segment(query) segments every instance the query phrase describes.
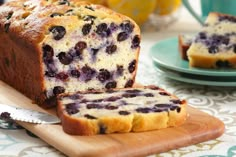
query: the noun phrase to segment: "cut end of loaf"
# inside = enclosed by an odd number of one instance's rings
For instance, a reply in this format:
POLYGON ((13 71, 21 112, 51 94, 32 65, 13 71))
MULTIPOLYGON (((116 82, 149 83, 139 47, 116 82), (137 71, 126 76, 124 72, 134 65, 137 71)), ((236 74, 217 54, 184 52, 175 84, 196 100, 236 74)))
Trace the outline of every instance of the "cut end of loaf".
POLYGON ((101 6, 85 4, 87 5, 80 5, 76 8, 70 10, 69 15, 61 16, 53 16, 46 29, 47 33, 40 45, 42 53, 45 95, 49 99, 62 93, 100 89, 123 88, 132 87, 135 77, 137 68, 140 45, 140 31, 137 25, 130 19, 124 16, 121 16, 110 11, 105 12, 101 6), (68 21, 66 16, 71 16, 71 21, 68 21), (58 25, 58 20, 62 21, 58 25))

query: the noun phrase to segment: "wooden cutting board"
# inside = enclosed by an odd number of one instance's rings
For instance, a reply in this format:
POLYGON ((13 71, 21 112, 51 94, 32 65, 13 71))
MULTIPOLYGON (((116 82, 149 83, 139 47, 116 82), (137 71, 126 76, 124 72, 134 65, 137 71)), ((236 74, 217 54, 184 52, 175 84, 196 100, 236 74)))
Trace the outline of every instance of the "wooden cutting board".
MULTIPOLYGON (((38 125, 20 122, 18 123, 39 137, 62 152, 69 156, 94 156, 98 157, 111 156, 128 156, 126 157, 135 156, 142 156, 169 151, 169 150, 191 145, 219 137, 224 131, 224 124, 216 118, 187 105, 187 109, 189 116, 185 124, 178 127, 146 132, 138 133, 113 134, 107 135, 85 136, 75 136, 69 135, 63 132, 61 125, 38 125)), ((55 109, 49 110, 45 110, 30 102, 32 101, 11 87, 0 81, 0 103, 12 104, 14 105, 50 113, 55 114, 55 109)))

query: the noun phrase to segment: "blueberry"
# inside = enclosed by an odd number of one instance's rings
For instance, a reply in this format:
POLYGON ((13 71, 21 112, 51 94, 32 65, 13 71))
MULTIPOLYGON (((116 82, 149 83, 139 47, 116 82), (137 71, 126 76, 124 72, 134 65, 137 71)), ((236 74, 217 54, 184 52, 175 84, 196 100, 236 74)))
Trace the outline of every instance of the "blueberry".
POLYGON ((181 108, 179 107, 177 107, 177 112, 180 113, 181 112, 181 108))
POLYGON ((228 45, 230 40, 229 38, 224 36, 222 39, 222 43, 226 45, 228 45))
POLYGON ((172 111, 176 110, 178 113, 182 110, 181 109, 179 106, 171 106, 170 109, 172 111))
POLYGON ((219 60, 216 62, 216 66, 220 68, 227 68, 231 67, 230 63, 226 60, 225 61, 219 60))
MULTIPOLYGON (((155 112, 161 112, 165 111, 165 109, 155 108, 152 110, 155 112)), ((166 111, 168 111, 167 109, 166 111)))
POLYGON ((160 95, 166 96, 170 96, 171 95, 165 92, 159 92, 160 95))
POLYGON ((198 34, 200 39, 206 39, 207 37, 205 32, 201 32, 198 34))
POLYGON ((73 60, 73 58, 69 53, 61 52, 56 56, 58 57, 60 62, 65 65, 69 65, 73 60))
POLYGON ((91 48, 92 55, 95 56, 96 56, 99 50, 100 49, 91 48))
POLYGON ((118 109, 118 106, 107 105, 106 104, 105 109, 112 110, 118 109))
POLYGON ((63 72, 61 72, 57 74, 56 77, 58 79, 62 80, 63 81, 67 80, 69 76, 65 73, 63 72))
POLYGON ((127 93, 138 93, 143 92, 141 90, 137 89, 132 89, 130 90, 126 90, 127 93))
POLYGON ((110 27, 109 27, 111 31, 116 31, 118 29, 118 25, 112 22, 110 25, 110 27))
POLYGON ((93 90, 91 91, 89 91, 89 93, 96 94, 101 94, 103 92, 99 91, 93 90))
POLYGON ((4 24, 4 31, 7 33, 9 31, 10 23, 11 25, 10 21, 9 23, 4 24))
POLYGON ((54 56, 54 52, 53 48, 49 45, 45 44, 47 45, 45 45, 42 47, 43 53, 44 62, 45 61, 52 60, 53 56, 54 56))
POLYGON ((91 24, 85 24, 82 28, 82 32, 84 36, 90 33, 92 26, 91 24))
POLYGON ((118 113, 121 115, 129 115, 131 113, 127 111, 119 111, 118 113))
POLYGON ((48 72, 53 73, 57 73, 58 69, 57 68, 53 63, 48 63, 50 64, 46 64, 47 68, 48 68, 48 72))
POLYGON ((84 99, 81 100, 79 97, 80 100, 79 103, 85 103, 90 102, 90 100, 84 99))
POLYGON ((96 72, 95 70, 86 65, 81 68, 83 69, 81 69, 86 82, 89 81, 95 76, 96 72))
POLYGON ((55 86, 53 89, 53 93, 54 95, 58 95, 65 92, 65 88, 61 86, 55 86))
POLYGON ((56 106, 57 102, 57 97, 55 96, 46 96, 46 98, 43 103, 42 106, 42 107, 47 108, 51 108, 56 106))
POLYGON ((224 16, 220 16, 219 18, 219 21, 225 21, 236 22, 236 18, 232 16, 226 16, 228 15, 224 16))
POLYGON ((128 80, 125 85, 125 88, 132 87, 134 83, 134 81, 132 80, 128 80))
POLYGON ((53 13, 49 16, 53 18, 54 17, 59 16, 63 16, 63 14, 61 13, 53 13))
POLYGON ((99 81, 103 83, 104 82, 110 79, 111 77, 111 75, 109 71, 105 69, 101 69, 100 68, 99 73, 97 77, 99 81))
POLYGON ((68 109, 66 110, 69 115, 70 113, 70 115, 78 113, 80 110, 76 108, 74 109, 68 109))
POLYGON ((218 35, 214 34, 213 36, 212 34, 211 41, 212 39, 212 44, 216 45, 221 43, 221 41, 223 38, 223 36, 222 35, 218 35))
POLYGON ((155 107, 160 108, 170 108, 171 106, 171 104, 155 104, 155 107))
POLYGON ((118 76, 123 75, 123 73, 124 69, 122 65, 117 65, 117 69, 116 71, 117 75, 120 75, 118 76))
POLYGON ((108 82, 105 86, 106 89, 116 88, 117 84, 115 81, 111 81, 113 82, 108 82))
POLYGON ((113 96, 111 97, 110 97, 106 99, 105 100, 105 101, 112 102, 116 101, 122 98, 117 96, 113 96))
POLYGON ((117 37, 117 41, 121 41, 119 42, 126 40, 129 36, 126 32, 122 32, 120 33, 119 33, 117 37))
POLYGON ((73 77, 79 78, 80 76, 80 72, 78 70, 74 69, 75 70, 71 70, 71 72, 70 72, 73 77))
POLYGON ((84 97, 79 94, 72 94, 74 95, 70 95, 69 98, 73 100, 82 99, 84 97))
POLYGON ((145 93, 144 96, 147 97, 154 97, 154 94, 150 93, 145 93))
POLYGON ((107 89, 106 92, 107 93, 111 93, 109 94, 114 93, 115 93, 115 90, 111 89, 107 89))
POLYGON ((52 32, 53 36, 53 37, 55 40, 59 40, 63 38, 66 33, 66 29, 62 26, 53 26, 49 28, 49 31, 52 32))
MULTIPOLYGON (((94 99, 96 100, 92 100, 92 102, 101 102, 105 99, 94 99)), ((93 92, 93 94, 94 94, 94 93, 93 92)))
POLYGON ((99 126, 99 133, 101 134, 105 134, 107 129, 105 125, 104 127, 104 125, 100 123, 99 126))
POLYGON ((209 53, 214 54, 218 52, 219 51, 217 46, 212 45, 212 46, 209 47, 208 50, 209 53))
POLYGON ((91 115, 87 114, 86 114, 83 116, 89 119, 97 119, 97 118, 91 115))
POLYGON ((144 107, 142 108, 137 108, 136 111, 140 113, 149 113, 151 110, 151 108, 144 107))
POLYGON ((73 12, 73 9, 70 9, 66 11, 66 13, 73 12))
POLYGON ((126 93, 121 96, 125 98, 130 98, 137 97, 139 95, 135 93, 126 93))
POLYGON ((45 74, 46 76, 51 77, 55 77, 56 76, 55 72, 51 71, 46 71, 45 74))
POLYGON ((106 23, 102 23, 98 25, 97 28, 96 33, 102 37, 105 37, 109 35, 107 33, 108 27, 106 23))
POLYGON ((122 105, 127 105, 128 103, 126 101, 122 100, 120 102, 119 100, 119 105, 124 106, 122 105))
POLYGON ((81 51, 85 49, 86 47, 87 49, 87 45, 86 42, 82 41, 80 41, 75 45, 75 49, 81 51))
POLYGON ((113 44, 108 46, 107 46, 105 51, 107 52, 105 53, 112 54, 117 50, 117 46, 113 44))
POLYGON ((81 56, 82 51, 86 48, 87 48, 87 46, 86 42, 82 41, 79 41, 75 46, 76 54, 77 56, 81 56))
POLYGON ((74 103, 70 103, 65 105, 66 107, 66 109, 67 113, 71 115, 71 114, 75 114, 79 112, 79 111, 78 107, 79 108, 78 104, 74 103))
POLYGON ((85 6, 85 8, 91 10, 92 11, 96 11, 90 6, 85 6))
POLYGON ((140 37, 137 35, 135 35, 132 41, 132 43, 131 48, 135 48, 134 49, 139 47, 140 43, 140 37))
POLYGON ((9 12, 7 16, 6 17, 7 21, 8 20, 12 17, 13 13, 14 12, 9 12))
POLYGON ((182 104, 182 101, 178 99, 174 99, 172 100, 169 101, 172 102, 175 104, 182 104))
POLYGON ((126 21, 120 24, 121 30, 123 30, 123 31, 128 33, 132 33, 134 28, 134 27, 133 23, 132 25, 130 21, 126 21))
POLYGON ((0 115, 0 119, 7 121, 12 119, 9 112, 2 112, 0 115))
POLYGON ((68 0, 59 0, 59 3, 57 4, 62 5, 68 5, 69 7, 70 4, 68 0))
POLYGON ((159 90, 160 88, 156 86, 149 86, 148 88, 152 90, 159 90))
POLYGON ((133 73, 135 70, 136 64, 136 60, 133 60, 133 61, 129 63, 128 69, 130 73, 133 73))
POLYGON ((171 106, 170 109, 172 111, 176 110, 178 107, 179 106, 171 106))
POLYGON ((89 109, 99 109, 104 108, 99 104, 91 103, 93 104, 87 104, 86 108, 89 109))

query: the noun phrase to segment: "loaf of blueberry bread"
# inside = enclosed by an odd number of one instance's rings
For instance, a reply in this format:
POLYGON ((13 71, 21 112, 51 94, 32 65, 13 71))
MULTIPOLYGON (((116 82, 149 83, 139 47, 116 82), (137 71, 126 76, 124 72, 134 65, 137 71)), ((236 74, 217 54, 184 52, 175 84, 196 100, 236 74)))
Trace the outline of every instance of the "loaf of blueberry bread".
POLYGON ((0 7, 0 79, 6 82, 39 104, 49 107, 55 104, 56 96, 61 93, 102 89, 121 88, 132 87, 136 74, 140 44, 140 30, 134 21, 127 17, 99 5, 95 5, 75 0, 13 0, 0 7))
POLYGON ((215 13, 210 13, 201 31, 197 35, 190 47, 187 53, 189 61, 190 67, 211 68, 236 68, 236 17, 230 15, 215 13))
POLYGON ((141 87, 117 89, 113 89, 102 91, 79 92, 71 94, 63 94, 59 96, 57 108, 59 116, 62 122, 62 127, 66 133, 76 135, 85 135, 104 134, 115 133, 138 132, 160 129, 180 125, 184 123, 187 117, 186 108, 186 101, 182 100, 160 88, 153 86, 144 86, 146 87, 141 87))

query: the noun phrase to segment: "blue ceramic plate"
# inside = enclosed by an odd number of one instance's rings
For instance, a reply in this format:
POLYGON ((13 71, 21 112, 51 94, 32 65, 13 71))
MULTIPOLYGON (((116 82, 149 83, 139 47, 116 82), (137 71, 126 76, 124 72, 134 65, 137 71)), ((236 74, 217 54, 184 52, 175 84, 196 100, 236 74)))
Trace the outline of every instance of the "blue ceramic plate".
POLYGON ((236 77, 230 77, 224 78, 226 77, 220 77, 210 76, 210 77, 202 75, 192 75, 184 73, 182 73, 167 69, 161 66, 157 65, 154 62, 155 68, 156 70, 164 76, 171 79, 183 82, 194 84, 202 85, 217 86, 230 86, 228 87, 236 86, 236 77))
POLYGON ((173 37, 165 40, 163 40, 155 44, 150 50, 150 55, 152 59, 156 64, 161 66, 167 69, 173 70, 179 72, 191 74, 195 75, 218 76, 216 77, 228 76, 236 76, 236 69, 205 69, 189 67, 188 61, 182 60, 178 51, 178 39, 177 37, 173 37))

